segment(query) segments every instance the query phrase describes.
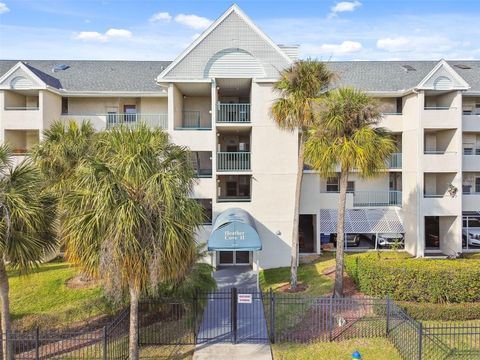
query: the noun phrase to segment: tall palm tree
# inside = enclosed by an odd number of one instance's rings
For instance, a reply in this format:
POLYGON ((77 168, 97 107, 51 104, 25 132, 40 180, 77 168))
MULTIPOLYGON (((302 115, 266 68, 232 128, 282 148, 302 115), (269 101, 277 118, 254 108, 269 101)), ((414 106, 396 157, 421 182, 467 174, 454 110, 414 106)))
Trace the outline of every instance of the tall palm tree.
POLYGON ((357 169, 360 175, 367 178, 378 176, 385 170, 387 160, 396 147, 393 137, 384 129, 376 126, 381 117, 381 113, 376 101, 362 92, 351 88, 341 88, 332 91, 320 102, 315 123, 308 132, 306 143, 305 155, 307 163, 320 172, 321 176, 325 178, 336 174, 337 165, 340 169, 339 182, 339 198, 337 228, 337 243, 334 296, 343 296, 344 242, 345 205, 349 171, 357 169))
MULTIPOLYGON (((42 190, 44 184, 40 172, 29 160, 25 160, 16 166, 13 166, 11 149, 3 144, 0 148, 0 277, 1 325, 2 331, 7 338, 11 332, 11 325, 9 309, 9 285, 7 269, 7 265, 13 269, 17 269, 22 273, 26 273, 37 265, 42 258, 56 249, 56 240, 51 227, 55 215, 54 199, 45 194, 42 190)), ((13 359, 14 355, 9 341, 2 341, 2 347, 3 359, 13 359)))
POLYGON ((272 116, 276 124, 282 129, 292 132, 298 130, 299 134, 298 162, 297 167, 297 175, 295 191, 295 202, 293 222, 291 257, 291 279, 290 284, 292 289, 295 289, 297 285, 297 274, 299 245, 299 213, 301 184, 303 176, 304 158, 304 149, 305 131, 312 124, 313 116, 313 109, 314 105, 322 95, 322 91, 327 88, 330 83, 334 78, 333 73, 329 71, 325 63, 315 60, 308 59, 296 61, 293 65, 282 72, 279 80, 275 83, 274 88, 280 96, 272 106, 271 111, 272 116))
POLYGON ((194 182, 194 174, 189 151, 185 148, 170 143, 168 135, 160 130, 152 130, 143 125, 134 130, 123 127, 99 134, 91 156, 81 161, 69 184, 71 190, 65 195, 64 203, 66 212, 62 233, 66 246, 66 257, 79 265, 89 274, 105 281, 106 288, 120 293, 127 292, 130 300, 130 314, 129 359, 138 359, 138 306, 140 297, 149 291, 156 292, 155 287, 162 282, 180 281, 189 271, 195 259, 196 250, 194 237, 197 226, 202 222, 203 210, 195 200, 189 198, 194 182))

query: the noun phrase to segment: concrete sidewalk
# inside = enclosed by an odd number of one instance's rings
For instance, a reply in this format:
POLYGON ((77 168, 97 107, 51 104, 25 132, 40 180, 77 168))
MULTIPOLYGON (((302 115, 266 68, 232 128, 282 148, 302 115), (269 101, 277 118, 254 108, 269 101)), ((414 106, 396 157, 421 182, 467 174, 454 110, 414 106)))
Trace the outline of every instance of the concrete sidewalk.
POLYGON ((240 344, 218 343, 210 344, 206 343, 197 346, 193 356, 193 360, 242 360, 246 359, 251 360, 272 360, 271 350, 269 344, 240 344))

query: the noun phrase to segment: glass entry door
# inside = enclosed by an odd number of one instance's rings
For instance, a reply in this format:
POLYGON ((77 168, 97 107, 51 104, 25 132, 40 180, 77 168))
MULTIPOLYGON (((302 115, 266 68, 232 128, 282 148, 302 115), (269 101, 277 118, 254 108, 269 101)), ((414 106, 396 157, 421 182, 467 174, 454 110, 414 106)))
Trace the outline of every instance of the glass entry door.
POLYGON ((250 252, 248 251, 220 251, 219 254, 219 264, 222 265, 249 265, 250 263, 250 252))

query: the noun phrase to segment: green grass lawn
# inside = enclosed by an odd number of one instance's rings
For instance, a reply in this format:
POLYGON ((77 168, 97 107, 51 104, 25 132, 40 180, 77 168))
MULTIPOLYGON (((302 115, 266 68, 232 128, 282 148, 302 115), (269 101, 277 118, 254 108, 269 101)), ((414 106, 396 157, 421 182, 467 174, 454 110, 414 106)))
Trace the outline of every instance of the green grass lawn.
POLYGON ((363 338, 331 343, 326 342, 307 344, 293 344, 289 343, 283 344, 273 344, 272 348, 275 360, 308 360, 312 359, 319 360, 351 360, 353 351, 360 351, 363 360, 400 360, 401 358, 394 346, 387 340, 382 338, 363 338))
POLYGON ((65 262, 52 262, 42 265, 32 273, 25 276, 20 276, 14 271, 9 272, 11 312, 13 321, 13 325, 16 330, 26 330, 38 326, 42 328, 60 328, 109 313, 109 309, 102 296, 102 291, 99 286, 80 289, 73 289, 66 286, 66 281, 78 274, 79 269, 65 262))
MULTIPOLYGON (((301 264, 298 269, 298 281, 309 286, 306 291, 301 294, 304 294, 319 296, 324 295, 332 291, 333 280, 327 276, 323 275, 322 271, 335 265, 334 253, 323 253, 318 261, 308 264, 301 264)), ((263 291, 268 291, 271 287, 275 292, 281 287, 289 283, 290 279, 290 267, 286 267, 282 268, 268 269, 260 272, 260 286, 263 291)))

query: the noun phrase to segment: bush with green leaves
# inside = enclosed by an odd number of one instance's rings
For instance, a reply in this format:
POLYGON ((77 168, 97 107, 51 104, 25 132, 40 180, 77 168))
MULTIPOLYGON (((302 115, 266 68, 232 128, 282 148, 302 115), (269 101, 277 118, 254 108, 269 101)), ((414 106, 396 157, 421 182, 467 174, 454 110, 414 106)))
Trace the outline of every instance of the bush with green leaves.
POLYGON ((464 321, 480 319, 480 303, 457 303, 441 304, 427 303, 405 302, 400 302, 399 306, 405 310, 409 315, 415 319, 425 321, 464 321))
POLYGON ((444 260, 404 258, 382 256, 375 253, 348 255, 345 266, 346 272, 352 277, 360 291, 369 296, 382 297, 390 296, 393 300, 437 303, 456 303, 480 301, 480 260, 466 259, 444 260))

